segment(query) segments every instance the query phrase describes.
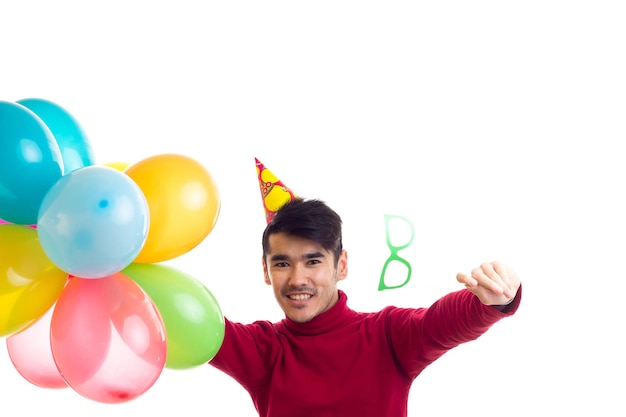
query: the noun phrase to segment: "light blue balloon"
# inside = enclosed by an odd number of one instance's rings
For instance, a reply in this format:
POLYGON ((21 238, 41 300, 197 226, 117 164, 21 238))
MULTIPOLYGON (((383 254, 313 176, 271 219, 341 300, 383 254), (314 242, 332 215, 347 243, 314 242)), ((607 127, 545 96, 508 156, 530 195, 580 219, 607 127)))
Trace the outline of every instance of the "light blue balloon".
POLYGON ((64 165, 64 173, 66 174, 78 168, 95 164, 95 156, 86 134, 75 118, 64 108, 57 104, 48 100, 37 98, 26 98, 16 102, 28 108, 36 114, 45 123, 52 133, 60 149, 64 165))
POLYGON ((149 210, 146 198, 140 188, 128 175, 111 167, 94 165, 77 169, 65 175, 55 183, 42 201, 37 224, 40 242, 46 254, 57 267, 71 275, 83 278, 102 278, 120 271, 127 266, 137 257, 145 242, 149 228, 149 210))
POLYGON ((43 198, 50 188, 63 174, 64 168, 61 153, 57 143, 50 130, 37 115, 27 108, 17 103, 0 101, 0 217, 10 222, 18 224, 36 224, 38 213, 43 198))

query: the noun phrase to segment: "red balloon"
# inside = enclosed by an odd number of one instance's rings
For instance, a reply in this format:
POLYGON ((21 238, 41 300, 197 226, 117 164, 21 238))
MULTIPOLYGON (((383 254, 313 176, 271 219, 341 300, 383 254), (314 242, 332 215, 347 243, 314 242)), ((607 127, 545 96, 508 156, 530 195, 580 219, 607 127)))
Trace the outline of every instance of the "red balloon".
POLYGON ((165 366, 166 354, 166 341, 164 324, 154 303, 134 281, 119 272, 97 280, 72 277, 57 302, 51 320, 51 350, 56 364, 62 376, 69 386, 86 398, 105 403, 119 403, 131 400, 146 392, 157 380, 165 366))
POLYGON ((67 388, 67 384, 60 374, 57 368, 52 355, 50 343, 50 326, 52 313, 53 309, 51 308, 37 321, 25 329, 18 333, 14 334, 6 339, 8 353, 13 365, 20 374, 27 380, 33 384, 43 388, 67 388))

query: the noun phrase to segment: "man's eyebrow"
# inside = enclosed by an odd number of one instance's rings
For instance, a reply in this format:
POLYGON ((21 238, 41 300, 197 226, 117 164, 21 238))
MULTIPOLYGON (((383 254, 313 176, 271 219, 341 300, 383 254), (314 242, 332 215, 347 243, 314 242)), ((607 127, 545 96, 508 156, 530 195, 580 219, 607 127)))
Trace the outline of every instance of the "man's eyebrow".
POLYGON ((282 254, 277 254, 271 256, 270 260, 274 262, 275 261, 285 261, 289 259, 290 258, 286 255, 282 254))
MULTIPOLYGON (((307 260, 311 259, 324 258, 325 254, 319 251, 315 251, 317 252, 312 252, 304 254, 301 258, 307 260)), ((270 257, 270 261, 275 262, 284 261, 286 261, 290 260, 290 256, 283 254, 275 254, 270 257)))
POLYGON ((324 258, 325 256, 322 252, 316 251, 318 252, 314 252, 308 253, 304 255, 303 256, 304 259, 311 259, 320 258, 324 258))

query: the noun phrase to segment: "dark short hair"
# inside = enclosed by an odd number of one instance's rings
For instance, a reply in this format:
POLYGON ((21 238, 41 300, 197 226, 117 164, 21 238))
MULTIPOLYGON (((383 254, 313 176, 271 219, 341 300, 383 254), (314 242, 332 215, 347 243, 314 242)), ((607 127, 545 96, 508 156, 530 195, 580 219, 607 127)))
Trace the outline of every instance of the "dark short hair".
POLYGON ((339 215, 324 202, 317 199, 294 198, 281 206, 263 232, 262 245, 264 258, 270 252, 269 241, 270 235, 280 233, 296 236, 313 241, 319 244, 326 250, 333 253, 336 265, 342 253, 342 221, 339 215))

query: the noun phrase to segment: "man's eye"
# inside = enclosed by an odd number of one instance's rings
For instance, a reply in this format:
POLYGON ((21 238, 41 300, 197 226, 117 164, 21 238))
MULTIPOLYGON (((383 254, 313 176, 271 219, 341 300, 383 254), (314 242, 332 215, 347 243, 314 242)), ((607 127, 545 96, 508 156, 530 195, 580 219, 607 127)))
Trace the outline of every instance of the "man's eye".
POLYGON ((309 264, 316 265, 314 264, 319 264, 321 261, 317 259, 311 259, 310 261, 309 259, 309 264))
POLYGON ((279 262, 274 265, 277 267, 287 267, 288 265, 288 263, 286 262, 279 262))

